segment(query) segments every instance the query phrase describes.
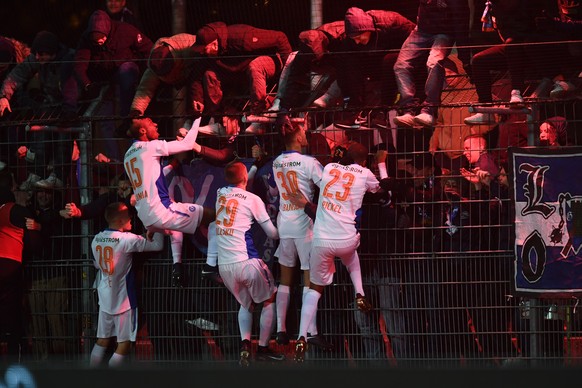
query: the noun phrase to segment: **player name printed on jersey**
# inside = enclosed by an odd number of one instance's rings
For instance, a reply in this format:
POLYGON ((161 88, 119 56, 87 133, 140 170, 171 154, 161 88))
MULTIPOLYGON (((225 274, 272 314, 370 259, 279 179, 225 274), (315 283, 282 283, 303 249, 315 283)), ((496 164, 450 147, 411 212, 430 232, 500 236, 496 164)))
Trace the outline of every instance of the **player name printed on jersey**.
POLYGON ((148 198, 148 194, 147 190, 142 190, 144 191, 139 191, 135 192, 135 197, 136 201, 139 201, 143 199, 148 198))
POLYGON ((360 174, 361 174, 364 172, 363 168, 359 168, 353 165, 347 165, 347 166, 335 163, 332 163, 332 168, 339 169, 341 169, 347 172, 354 172, 360 174))
POLYGON ((321 205, 323 209, 329 211, 341 214, 342 207, 338 204, 334 204, 330 202, 324 200, 321 205))
POLYGON ((301 208, 293 204, 289 203, 285 203, 280 206, 280 210, 283 211, 292 211, 301 210, 304 208, 301 208))
POLYGON ((217 235, 226 236, 233 236, 234 234, 234 229, 230 228, 224 228, 216 226, 216 233, 217 235))
POLYGON ((117 238, 105 237, 96 236, 94 240, 98 243, 119 243, 121 239, 117 238))
POLYGON ((274 161, 273 164, 273 168, 280 168, 297 167, 301 167, 301 161, 297 161, 281 162, 274 161))

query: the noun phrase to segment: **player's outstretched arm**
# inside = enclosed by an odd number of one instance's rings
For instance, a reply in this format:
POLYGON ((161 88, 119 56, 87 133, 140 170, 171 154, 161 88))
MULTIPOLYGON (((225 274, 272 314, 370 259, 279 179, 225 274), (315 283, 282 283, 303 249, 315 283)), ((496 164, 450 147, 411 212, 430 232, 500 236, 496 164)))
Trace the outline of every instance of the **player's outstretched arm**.
POLYGON ((154 235, 152 237, 149 231, 146 239, 146 243, 144 247, 143 251, 161 251, 163 248, 164 242, 163 237, 164 239, 164 234, 157 232, 152 234, 154 235))
POLYGON ((264 222, 259 224, 265 232, 268 237, 274 239, 279 239, 278 231, 270 219, 268 219, 264 222))
POLYGON ((197 118, 193 123, 192 127, 181 141, 178 140, 170 141, 167 144, 168 153, 171 155, 185 151, 189 151, 192 150, 196 142, 198 131, 200 124, 201 118, 197 118))

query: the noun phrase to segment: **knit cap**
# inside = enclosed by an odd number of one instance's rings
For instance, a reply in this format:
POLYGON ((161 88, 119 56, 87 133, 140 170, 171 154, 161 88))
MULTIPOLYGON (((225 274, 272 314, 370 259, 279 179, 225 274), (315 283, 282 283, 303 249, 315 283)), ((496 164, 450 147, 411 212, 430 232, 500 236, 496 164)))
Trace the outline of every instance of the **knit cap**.
POLYGON ((212 28, 208 26, 205 26, 200 28, 197 32, 196 37, 196 45, 205 46, 214 41, 218 39, 218 33, 212 28))
POLYGON ((59 47, 59 40, 57 36, 53 33, 48 31, 39 31, 36 35, 32 43, 31 52, 34 54, 42 53, 53 54, 57 54, 59 47))
POLYGON ((568 122, 564 117, 560 116, 555 116, 547 119, 543 122, 549 124, 548 132, 555 132, 557 142, 561 145, 567 145, 567 139, 568 135, 567 130, 568 122))
POLYGON ((174 64, 174 60, 173 55, 168 46, 163 44, 152 50, 149 60, 149 67, 156 75, 161 76, 168 74, 171 70, 174 64))
POLYGON ((373 18, 369 15, 363 10, 359 8, 355 7, 350 7, 346 12, 344 20, 346 34, 349 38, 353 38, 367 31, 375 31, 375 28, 373 18))

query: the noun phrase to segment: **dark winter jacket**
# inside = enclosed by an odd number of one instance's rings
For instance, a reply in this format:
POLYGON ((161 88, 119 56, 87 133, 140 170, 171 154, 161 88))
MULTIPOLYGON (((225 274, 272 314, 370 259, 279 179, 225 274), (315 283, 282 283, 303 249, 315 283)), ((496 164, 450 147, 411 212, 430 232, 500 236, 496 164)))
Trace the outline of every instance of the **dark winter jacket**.
POLYGON ((30 54, 23 62, 18 64, 8 75, 4 81, 0 94, 10 100, 16 91, 26 86, 33 77, 38 76, 40 83, 41 93, 44 99, 43 103, 51 104, 60 102, 64 100, 65 104, 71 107, 75 104, 77 93, 77 85, 76 80, 73 74, 73 62, 75 54, 74 50, 61 44, 54 60, 44 64, 39 63, 34 54, 30 54))
POLYGON ((78 46, 75 58, 75 72, 82 86, 98 81, 108 81, 123 62, 133 61, 139 64, 141 68, 145 70, 145 61, 148 57, 153 45, 152 41, 135 27, 129 24, 111 20, 105 11, 94 11, 90 18, 88 27, 82 36, 78 46), (93 44, 90 38, 91 32, 99 32, 107 35, 107 40, 103 46, 93 44))
POLYGON ((197 101, 204 101, 201 77, 208 68, 214 68, 219 71, 236 73, 244 71, 252 60, 260 56, 268 56, 273 57, 280 71, 290 55, 292 48, 286 35, 280 31, 261 29, 249 25, 241 24, 227 25, 222 22, 216 22, 205 25, 217 32, 218 38, 219 50, 217 58, 208 58, 197 65, 192 76, 193 82, 192 87, 193 99, 197 101))
POLYGON ((138 87, 132 103, 131 110, 136 111, 143 115, 150 103, 156 92, 162 83, 171 85, 179 88, 185 85, 190 77, 191 72, 198 60, 199 55, 196 51, 194 44, 196 40, 196 36, 190 34, 183 33, 168 37, 158 39, 155 43, 152 50, 162 45, 166 45, 172 54, 173 58, 173 66, 169 73, 159 76, 149 68, 145 70, 138 87))

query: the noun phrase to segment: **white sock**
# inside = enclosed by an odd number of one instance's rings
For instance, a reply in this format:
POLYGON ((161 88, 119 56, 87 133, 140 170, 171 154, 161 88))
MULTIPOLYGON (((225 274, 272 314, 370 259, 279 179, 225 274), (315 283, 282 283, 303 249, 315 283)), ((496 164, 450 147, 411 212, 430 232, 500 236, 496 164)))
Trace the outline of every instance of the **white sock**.
POLYGON ((209 224, 208 229, 208 237, 207 235, 208 240, 207 255, 206 264, 215 267, 217 266, 218 255, 216 241, 216 229, 215 220, 209 224))
POLYGON ((183 237, 183 233, 178 231, 172 231, 170 235, 171 248, 173 263, 182 263, 182 257, 183 237))
POLYGON ((99 345, 95 344, 92 350, 90 357, 90 365, 91 367, 95 367, 100 366, 107 348, 99 345))
POLYGON ((271 302, 264 302, 263 305, 260 317, 260 326, 259 339, 258 346, 268 346, 271 335, 272 334, 273 322, 275 315, 275 303, 271 302))
POLYGON ((109 367, 113 368, 118 367, 124 364, 126 359, 126 356, 116 353, 114 353, 110 359, 109 362, 109 367))
POLYGON ((309 290, 303 294, 303 298, 301 311, 300 326, 298 335, 298 339, 301 337, 307 338, 307 333, 308 327, 311 322, 317 311, 317 307, 321 294, 315 290, 311 289, 307 289, 309 290))
POLYGON ((286 332, 286 318, 290 297, 290 287, 285 285, 279 284, 276 299, 277 323, 277 332, 286 332))
MULTIPOLYGON (((313 335, 317 335, 318 333, 317 327, 316 324, 317 318, 317 314, 314 314, 312 319, 307 329, 307 332, 313 335)), ((308 287, 304 287, 303 290, 303 298, 309 289, 308 287)))
POLYGON ((241 340, 245 340, 245 339, 250 341, 251 337, 252 329, 252 312, 251 312, 242 306, 239 308, 238 319, 239 327, 241 338, 241 340))
POLYGON ((349 274, 355 290, 356 295, 358 293, 364 296, 365 294, 363 288, 363 284, 362 280, 360 264, 359 260, 353 260, 347 267, 349 274))

